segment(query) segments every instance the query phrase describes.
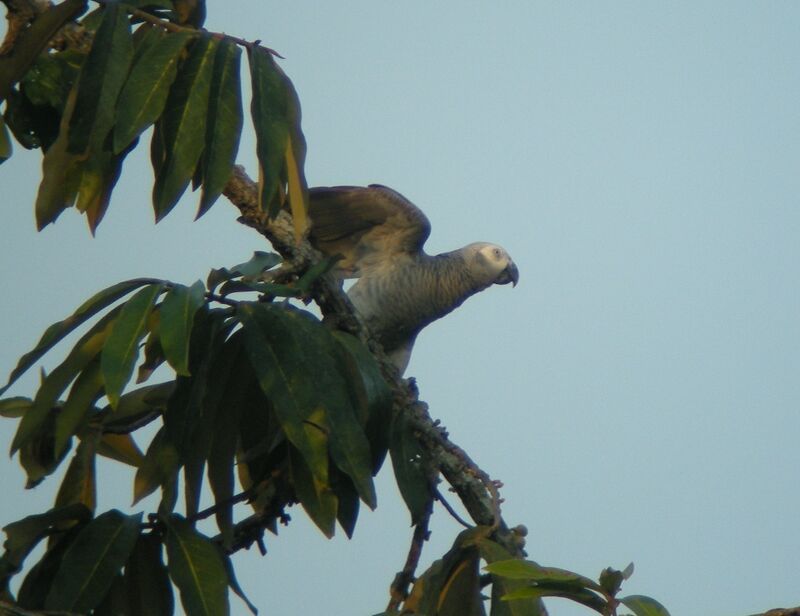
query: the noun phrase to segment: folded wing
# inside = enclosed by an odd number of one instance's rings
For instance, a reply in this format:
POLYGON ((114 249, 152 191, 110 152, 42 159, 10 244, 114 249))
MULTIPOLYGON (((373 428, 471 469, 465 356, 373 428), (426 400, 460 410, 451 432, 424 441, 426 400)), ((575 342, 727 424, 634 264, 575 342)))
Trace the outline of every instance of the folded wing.
POLYGON ((344 278, 358 278, 395 261, 414 258, 423 252, 423 246, 430 233, 430 222, 420 209, 396 191, 382 185, 371 185, 367 187, 344 186, 334 187, 317 187, 310 190, 309 214, 312 222, 310 239, 317 248, 328 255, 342 255, 336 267, 339 275, 344 278))

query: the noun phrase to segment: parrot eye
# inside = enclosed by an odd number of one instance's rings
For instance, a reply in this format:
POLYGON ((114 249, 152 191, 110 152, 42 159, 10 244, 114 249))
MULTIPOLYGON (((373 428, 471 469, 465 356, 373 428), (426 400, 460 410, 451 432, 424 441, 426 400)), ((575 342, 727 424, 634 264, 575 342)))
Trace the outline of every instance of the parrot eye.
POLYGON ((501 252, 499 248, 495 248, 493 251, 495 258, 499 259, 501 256, 501 252))

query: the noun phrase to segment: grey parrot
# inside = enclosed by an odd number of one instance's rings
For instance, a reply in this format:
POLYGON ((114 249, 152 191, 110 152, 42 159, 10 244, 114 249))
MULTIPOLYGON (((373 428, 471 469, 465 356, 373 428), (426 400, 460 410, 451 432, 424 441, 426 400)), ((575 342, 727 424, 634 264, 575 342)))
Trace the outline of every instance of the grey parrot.
POLYGON ((416 337, 425 326, 449 313, 471 296, 494 284, 518 283, 518 269, 504 248, 490 243, 473 243, 454 251, 432 256, 424 253, 423 246, 431 231, 430 222, 420 209, 396 191, 382 185, 371 185, 367 187, 344 186, 311 188, 309 194, 310 242, 324 254, 339 257, 333 273, 341 279, 358 278, 347 293, 361 318, 401 374, 406 370, 416 337))

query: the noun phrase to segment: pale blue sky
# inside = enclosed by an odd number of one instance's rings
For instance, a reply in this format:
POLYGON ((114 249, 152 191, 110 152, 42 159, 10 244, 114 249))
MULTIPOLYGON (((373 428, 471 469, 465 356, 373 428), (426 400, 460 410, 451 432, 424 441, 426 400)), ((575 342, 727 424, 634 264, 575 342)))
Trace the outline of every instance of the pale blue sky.
MULTIPOLYGON (((417 203, 433 222, 429 251, 439 253, 479 239, 504 244, 520 268, 520 286, 492 288, 423 332, 409 368, 431 410, 484 469, 504 483, 505 519, 530 527, 528 553, 539 562, 595 575, 606 566, 637 565, 627 590, 657 597, 677 616, 743 616, 771 607, 800 604, 797 573, 800 458, 800 294, 797 271, 800 254, 800 4, 789 2, 436 2, 209 2, 208 28, 262 41, 287 57, 282 64, 300 91, 309 150, 307 172, 311 184, 389 184, 417 203)), ((6 374, 45 328, 103 285, 145 274, 189 282, 215 267, 239 262, 264 246, 257 235, 235 223, 236 210, 222 201, 199 223, 191 223, 197 198, 186 199, 155 228, 149 204, 151 174, 145 155, 131 161, 96 240, 73 211, 39 235, 34 232, 32 208, 39 157, 18 150, 0 169, 4 194, 0 255, 5 292, 0 300, 0 373, 6 374)), ((267 541, 269 556, 237 555, 240 583, 265 614, 373 614, 385 607, 389 582, 404 561, 410 529, 387 466, 379 478, 379 509, 361 515, 354 540, 325 540, 296 509, 291 526, 267 541)), ((58 477, 23 495, 23 473, 13 461, 0 474, 0 524, 49 506, 58 477)), ((445 552, 459 528, 439 510, 423 564, 445 552)), ((128 476, 107 463, 103 507, 129 503, 128 476)), ((239 160, 255 173, 252 139, 245 138, 239 160)), ((588 610, 554 601, 553 616, 589 614, 588 610)), ((7 447, 15 424, 0 422, 0 446, 7 447)), ((12 392, 30 394, 36 380, 33 374, 12 392)), ((233 598, 233 613, 245 612, 233 598)))

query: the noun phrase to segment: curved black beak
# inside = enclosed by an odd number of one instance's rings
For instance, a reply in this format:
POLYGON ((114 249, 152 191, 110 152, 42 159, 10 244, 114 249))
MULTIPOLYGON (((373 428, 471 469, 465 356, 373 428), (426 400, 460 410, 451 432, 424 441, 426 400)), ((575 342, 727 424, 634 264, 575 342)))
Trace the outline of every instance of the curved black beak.
POLYGON ((519 274, 518 269, 514 263, 515 262, 509 260, 507 267, 502 271, 494 283, 501 285, 512 283, 512 286, 516 286, 519 280, 519 274))

